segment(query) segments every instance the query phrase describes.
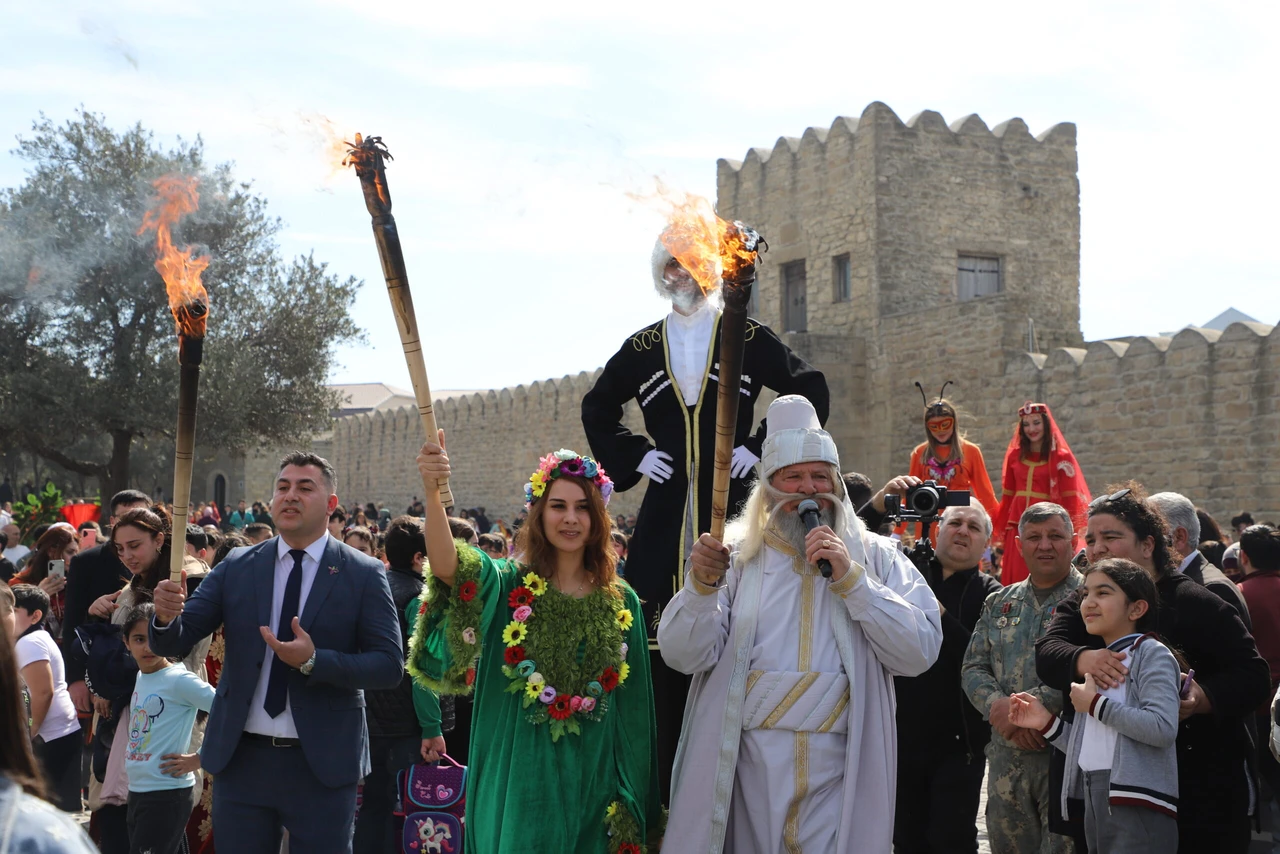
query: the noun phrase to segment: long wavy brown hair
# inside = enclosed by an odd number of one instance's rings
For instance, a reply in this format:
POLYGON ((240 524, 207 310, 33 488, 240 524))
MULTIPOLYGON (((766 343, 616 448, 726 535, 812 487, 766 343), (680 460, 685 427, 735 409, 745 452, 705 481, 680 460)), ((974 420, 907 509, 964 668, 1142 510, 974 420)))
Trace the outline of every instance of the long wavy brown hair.
MULTIPOLYGON (((587 497, 590 529, 584 548, 584 566, 599 588, 617 595, 615 587, 617 555, 613 548, 611 539, 613 523, 599 489, 590 479, 562 475, 554 482, 569 481, 581 487, 587 497)), ((551 488, 549 484, 545 493, 531 504, 526 520, 518 532, 514 549, 518 559, 528 564, 533 571, 544 578, 550 578, 557 566, 557 549, 548 539, 545 532, 544 519, 547 496, 551 488)))
POLYGON ((40 537, 26 566, 17 577, 24 583, 37 584, 47 577, 51 560, 61 559, 66 549, 75 539, 75 533, 62 526, 52 527, 40 537))

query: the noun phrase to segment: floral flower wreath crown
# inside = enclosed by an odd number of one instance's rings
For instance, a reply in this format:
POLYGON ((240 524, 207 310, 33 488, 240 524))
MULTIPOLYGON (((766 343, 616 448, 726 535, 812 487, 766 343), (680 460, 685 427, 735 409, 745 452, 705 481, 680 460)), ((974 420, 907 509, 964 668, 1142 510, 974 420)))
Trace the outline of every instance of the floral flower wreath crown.
POLYGON ((572 450, 562 449, 542 458, 537 469, 533 472, 524 488, 526 505, 530 505, 542 496, 553 481, 563 476, 578 477, 590 480, 600 489, 603 501, 607 505, 613 491, 613 482, 593 458, 579 455, 572 450))

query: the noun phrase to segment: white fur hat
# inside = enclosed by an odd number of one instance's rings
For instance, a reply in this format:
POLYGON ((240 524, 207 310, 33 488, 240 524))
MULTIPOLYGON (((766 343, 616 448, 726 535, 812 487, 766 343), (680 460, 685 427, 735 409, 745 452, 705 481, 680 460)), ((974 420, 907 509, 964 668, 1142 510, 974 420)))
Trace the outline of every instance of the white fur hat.
POLYGON ((673 260, 673 256, 663 243, 660 235, 656 241, 651 256, 651 271, 654 285, 660 294, 665 293, 666 288, 665 275, 665 270, 668 263, 673 260))
POLYGON ((812 403, 801 395, 784 395, 774 400, 767 412, 767 435, 763 444, 762 473, 766 479, 783 467, 806 462, 824 462, 832 464, 839 471, 838 453, 833 439, 822 427, 812 403))

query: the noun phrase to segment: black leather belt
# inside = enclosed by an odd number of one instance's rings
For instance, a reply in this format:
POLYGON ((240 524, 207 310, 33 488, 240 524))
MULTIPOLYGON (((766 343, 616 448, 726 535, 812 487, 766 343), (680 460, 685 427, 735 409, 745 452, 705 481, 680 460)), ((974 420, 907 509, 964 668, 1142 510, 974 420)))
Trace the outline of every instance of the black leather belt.
POLYGON ((298 738, 290 738, 267 735, 245 731, 241 734, 244 739, 267 744, 273 747, 286 748, 301 747, 301 740, 298 738))

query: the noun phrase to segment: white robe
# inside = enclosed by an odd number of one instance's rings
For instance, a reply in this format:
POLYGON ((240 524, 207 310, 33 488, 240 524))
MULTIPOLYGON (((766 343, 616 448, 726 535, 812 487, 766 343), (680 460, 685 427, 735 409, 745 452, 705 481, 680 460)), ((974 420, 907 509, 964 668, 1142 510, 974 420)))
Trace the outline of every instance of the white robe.
MULTIPOLYGON (((896 737, 892 675, 915 676, 927 670, 937 658, 942 636, 938 603, 922 577, 891 541, 864 532, 860 526, 845 538, 853 560, 865 570, 834 585, 769 544, 745 567, 735 558, 721 590, 709 596, 699 592, 692 574, 664 611, 658 633, 660 651, 670 667, 694 675, 673 775, 671 809, 663 851, 721 854, 779 854, 845 852, 885 854, 891 850, 896 776, 896 737), (761 726, 760 691, 748 692, 773 678, 785 687, 807 672, 806 689, 788 693, 792 712, 761 726)), ((773 694, 765 705, 781 707, 773 694)))

